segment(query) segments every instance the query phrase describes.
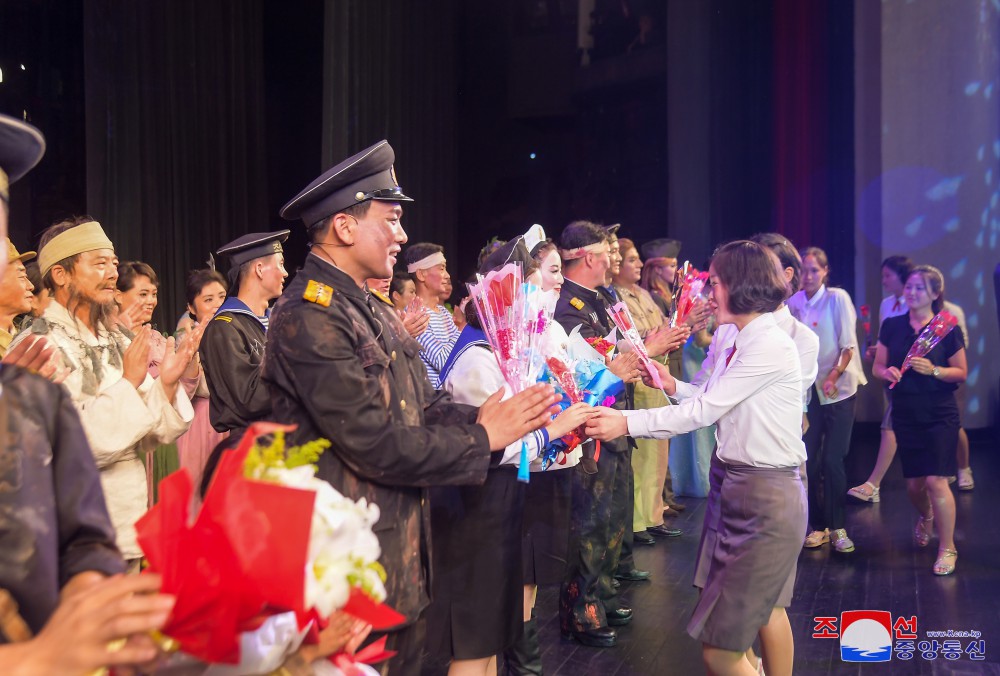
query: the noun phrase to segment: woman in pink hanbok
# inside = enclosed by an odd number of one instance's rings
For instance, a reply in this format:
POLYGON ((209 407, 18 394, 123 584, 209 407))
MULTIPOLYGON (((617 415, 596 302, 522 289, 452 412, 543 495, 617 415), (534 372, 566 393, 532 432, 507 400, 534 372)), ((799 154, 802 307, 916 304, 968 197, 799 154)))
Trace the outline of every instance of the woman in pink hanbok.
MULTIPOLYGON (((196 488, 200 486, 206 461, 217 444, 228 436, 228 432, 220 433, 212 427, 209 416, 209 389, 199 360, 199 376, 197 388, 193 397, 194 419, 188 431, 177 440, 180 467, 187 469, 196 488)), ((210 320, 227 296, 227 285, 223 276, 212 269, 198 269, 189 273, 186 288, 187 312, 178 323, 176 334, 178 342, 183 341, 186 334, 196 323, 200 324, 210 320)))

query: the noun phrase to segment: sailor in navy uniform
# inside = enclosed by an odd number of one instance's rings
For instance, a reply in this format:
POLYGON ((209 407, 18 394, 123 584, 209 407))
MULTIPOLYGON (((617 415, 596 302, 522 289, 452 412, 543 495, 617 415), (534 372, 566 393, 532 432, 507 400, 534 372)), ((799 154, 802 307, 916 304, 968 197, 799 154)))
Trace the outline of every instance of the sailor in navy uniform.
POLYGON ((271 411, 270 396, 261 378, 269 316, 268 303, 279 296, 286 276, 281 243, 288 238, 289 229, 274 232, 248 234, 220 248, 217 253, 230 257, 229 277, 232 293, 221 306, 206 328, 199 348, 210 394, 210 418, 213 428, 220 432, 230 431, 237 437, 253 422, 268 418, 271 411))

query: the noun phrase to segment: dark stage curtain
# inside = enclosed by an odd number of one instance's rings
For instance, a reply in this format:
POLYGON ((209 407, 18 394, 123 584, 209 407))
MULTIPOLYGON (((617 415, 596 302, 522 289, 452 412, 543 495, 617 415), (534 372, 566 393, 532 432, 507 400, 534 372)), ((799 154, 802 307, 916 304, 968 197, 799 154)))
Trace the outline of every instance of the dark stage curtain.
MULTIPOLYGON (((396 173, 403 190, 416 201, 406 206, 403 221, 410 242, 431 241, 444 245, 447 251, 455 252, 457 239, 457 151, 456 147, 457 53, 457 2, 453 0, 427 0, 418 3, 389 0, 326 0, 324 50, 322 158, 324 169, 384 137, 396 151, 396 173)), ((475 172, 476 166, 468 166, 464 171, 475 172)))
POLYGON ((800 247, 815 245, 827 250, 832 266, 832 282, 853 292, 854 232, 854 149, 853 8, 850 2, 802 2, 798 0, 774 0, 773 181, 774 226, 800 247))
POLYGON ((183 288, 187 270, 204 265, 210 251, 246 232, 269 229, 263 99, 262 12, 260 0, 225 2, 190 0, 89 0, 84 3, 84 33, 87 187, 88 212, 104 225, 121 260, 141 260, 150 264, 161 277, 160 304, 155 320, 159 328, 171 331, 184 306, 183 288))

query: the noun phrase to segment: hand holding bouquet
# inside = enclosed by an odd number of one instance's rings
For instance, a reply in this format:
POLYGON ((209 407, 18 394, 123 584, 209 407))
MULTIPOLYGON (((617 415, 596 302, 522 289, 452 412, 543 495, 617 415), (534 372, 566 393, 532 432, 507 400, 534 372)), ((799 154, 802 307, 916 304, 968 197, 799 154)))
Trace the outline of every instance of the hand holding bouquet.
MULTIPOLYGON (((477 275, 477 283, 469 285, 470 299, 475 305, 483 330, 506 382, 514 394, 519 393, 537 383, 545 367, 544 351, 542 345, 546 328, 551 323, 557 299, 556 293, 543 291, 538 287, 524 281, 520 263, 510 263, 497 270, 491 271, 485 276, 477 275)), ((529 462, 527 444, 523 442, 517 478, 524 483, 529 480, 529 462)))
MULTIPOLYGON (((913 359, 925 357, 947 334, 957 326, 957 319, 947 311, 941 310, 921 332, 910 348, 900 368, 900 379, 910 367, 913 359)), ((893 389, 898 381, 889 384, 889 388, 893 389)))

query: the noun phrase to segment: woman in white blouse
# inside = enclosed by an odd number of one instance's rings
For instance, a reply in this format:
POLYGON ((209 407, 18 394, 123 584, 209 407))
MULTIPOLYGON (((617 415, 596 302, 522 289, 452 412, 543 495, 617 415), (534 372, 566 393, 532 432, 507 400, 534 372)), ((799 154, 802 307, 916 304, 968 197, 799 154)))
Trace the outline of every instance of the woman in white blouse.
POLYGON ((846 553, 855 551, 854 544, 847 535, 844 496, 847 490, 845 459, 849 449, 855 415, 856 391, 867 382, 862 368, 857 338, 857 320, 852 300, 845 290, 826 286, 829 275, 827 254, 816 246, 801 250, 803 263, 802 290, 788 300, 788 306, 795 317, 819 336, 818 375, 807 414, 808 426, 804 436, 808 457, 807 464, 810 532, 803 543, 806 548, 814 548, 831 541, 837 552, 846 553))
MULTIPOLYGON (((785 609, 790 603, 797 558, 806 527, 806 499, 798 468, 806 458, 801 436, 802 395, 800 361, 794 341, 778 325, 772 313, 781 305, 786 293, 785 280, 779 277, 769 253, 757 243, 741 241, 727 244, 716 253, 710 266, 711 300, 719 325, 732 324, 738 331, 732 347, 697 393, 675 406, 624 412, 602 409, 587 423, 587 434, 599 439, 612 439, 627 434, 634 437, 667 438, 717 423, 718 457, 726 468, 721 488, 720 525, 705 585, 687 629, 689 634, 703 643, 703 657, 709 673, 754 675, 757 671, 745 655, 759 631, 767 633, 774 647, 768 657, 771 674, 791 674, 793 639, 785 609)), ((666 368, 657 367, 669 395, 676 391, 676 383, 666 368)))

